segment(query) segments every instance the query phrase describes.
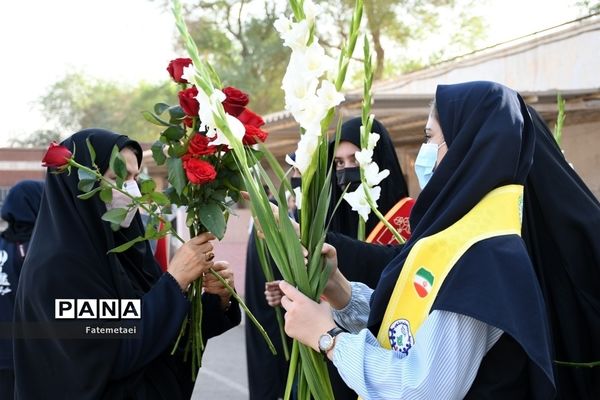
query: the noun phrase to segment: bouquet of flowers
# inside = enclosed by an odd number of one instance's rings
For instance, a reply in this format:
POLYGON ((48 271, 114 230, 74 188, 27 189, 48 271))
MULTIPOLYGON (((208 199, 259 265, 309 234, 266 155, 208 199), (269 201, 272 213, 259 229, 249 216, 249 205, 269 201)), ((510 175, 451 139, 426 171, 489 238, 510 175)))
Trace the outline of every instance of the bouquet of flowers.
MULTIPOLYGON (((91 168, 77 163, 68 148, 52 143, 43 160, 45 166, 54 167, 57 173, 68 171, 74 166, 78 171, 79 183, 78 187, 83 193, 77 197, 84 200, 98 193, 103 201, 110 202, 113 188, 129 197, 131 202, 127 207, 110 209, 101 217, 116 230, 132 209, 139 208, 145 211, 148 216, 145 234, 112 250, 116 252, 125 251, 136 242, 160 238, 170 234, 183 241, 164 214, 170 214, 173 205, 187 207, 187 224, 191 236, 210 231, 220 240, 224 236, 228 218, 244 187, 239 165, 232 152, 226 137, 219 133, 213 124, 212 110, 199 106, 204 102, 203 92, 188 81, 186 74, 194 74, 193 60, 180 58, 170 62, 167 69, 173 80, 181 85, 178 104, 173 106, 163 103, 156 104, 153 111, 142 113, 145 119, 164 128, 159 139, 152 146, 153 157, 158 165, 166 164, 170 186, 163 191, 157 191, 156 183, 148 175, 142 174, 138 177, 140 196, 134 196, 122 188, 127 172, 124 162, 117 148, 113 149, 110 165, 117 177, 115 182, 105 179, 95 165, 91 168)), ((236 133, 243 150, 252 156, 245 168, 252 167, 261 156, 259 151, 251 147, 265 140, 269 134, 260 128, 264 125, 263 119, 246 107, 249 102, 249 95, 234 87, 225 87, 212 93, 213 98, 227 113, 229 123, 236 126, 236 133)), ((187 338, 184 348, 186 358, 191 350, 192 372, 194 379, 201 362, 204 345, 201 328, 202 314, 202 278, 191 285, 187 293, 192 305, 189 318, 184 321, 173 351, 177 349, 182 338, 187 338)), ((275 350, 266 333, 237 294, 220 275, 210 270, 228 289, 263 335, 274 354, 275 350)), ((95 159, 94 148, 87 142, 91 160, 95 159)))

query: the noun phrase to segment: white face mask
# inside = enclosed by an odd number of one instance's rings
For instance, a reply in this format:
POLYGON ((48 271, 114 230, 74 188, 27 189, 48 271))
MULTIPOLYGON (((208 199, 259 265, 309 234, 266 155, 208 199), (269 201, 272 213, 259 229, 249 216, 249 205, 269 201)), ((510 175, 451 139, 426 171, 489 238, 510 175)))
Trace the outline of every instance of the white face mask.
POLYGON ((439 145, 432 143, 423 143, 415 161, 415 170, 419 183, 420 188, 423 189, 429 181, 431 177, 438 158, 438 149, 446 143, 444 142, 439 145))
MULTIPOLYGON (((112 194, 112 201, 106 205, 107 210, 119 208, 127 208, 131 203, 131 198, 122 193, 117 190, 113 189, 112 194)), ((135 197, 140 197, 141 195, 137 182, 134 180, 128 180, 123 183, 123 190, 135 197)), ((132 207, 128 212, 125 218, 120 224, 121 227, 125 228, 129 227, 137 211, 137 207, 132 207)))

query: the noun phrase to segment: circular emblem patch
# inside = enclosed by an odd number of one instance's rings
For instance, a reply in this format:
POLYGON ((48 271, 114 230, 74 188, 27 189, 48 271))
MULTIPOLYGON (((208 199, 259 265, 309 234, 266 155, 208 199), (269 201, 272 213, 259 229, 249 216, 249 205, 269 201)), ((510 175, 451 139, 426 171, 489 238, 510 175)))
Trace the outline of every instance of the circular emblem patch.
POLYGON ((393 322, 390 326, 388 332, 391 348, 396 351, 400 353, 404 354, 404 356, 408 355, 409 350, 414 344, 414 338, 411 331, 409 321, 405 319, 400 319, 393 322))

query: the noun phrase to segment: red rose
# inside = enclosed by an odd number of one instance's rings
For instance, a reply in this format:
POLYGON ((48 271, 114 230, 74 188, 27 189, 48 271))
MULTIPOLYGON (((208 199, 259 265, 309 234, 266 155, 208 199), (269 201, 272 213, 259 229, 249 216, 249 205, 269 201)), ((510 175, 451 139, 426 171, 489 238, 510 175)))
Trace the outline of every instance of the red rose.
POLYGON ((252 145, 257 143, 258 141, 263 142, 268 138, 268 132, 264 131, 257 127, 250 125, 245 125, 246 131, 244 136, 242 140, 243 144, 248 145, 252 145))
POLYGON ((72 158, 73 154, 67 147, 60 145, 59 146, 56 142, 52 142, 42 160, 42 166, 45 167, 57 168, 62 170, 68 166, 68 160, 72 158))
POLYGON ((186 116, 185 118, 184 116, 183 122, 186 127, 191 128, 193 127, 194 119, 193 117, 186 116))
POLYGON ((179 101, 181 107, 185 114, 191 116, 197 116, 199 112, 199 103, 196 97, 198 94, 198 89, 194 86, 190 87, 190 88, 183 90, 178 93, 179 101))
POLYGON ((249 101, 249 96, 244 92, 234 87, 227 87, 222 89, 223 93, 226 95, 226 99, 222 103, 224 109, 227 113, 236 117, 242 113, 249 101))
POLYGON ((252 111, 250 109, 246 108, 237 117, 237 119, 245 125, 250 125, 258 128, 265 124, 264 120, 260 116, 256 114, 252 111))
POLYGON ((174 81, 178 83, 188 83, 187 79, 182 78, 183 68, 188 66, 192 64, 192 60, 189 58, 177 58, 171 61, 170 60, 167 70, 174 81))
POLYGON ((194 158, 186 158, 183 162, 183 167, 186 173, 188 180, 193 184, 200 185, 209 182, 213 181, 216 177, 217 173, 213 165, 206 161, 194 158))
POLYGON ((192 138, 189 143, 188 148, 188 154, 196 156, 201 155, 207 155, 214 154, 217 150, 216 146, 209 146, 210 140, 204 135, 200 133, 196 133, 192 138))

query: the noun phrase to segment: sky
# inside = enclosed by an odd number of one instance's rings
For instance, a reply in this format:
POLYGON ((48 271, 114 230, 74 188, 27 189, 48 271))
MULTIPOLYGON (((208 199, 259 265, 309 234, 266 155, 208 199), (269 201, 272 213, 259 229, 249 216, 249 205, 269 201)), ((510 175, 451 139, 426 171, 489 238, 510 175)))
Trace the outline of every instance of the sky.
MULTIPOLYGON (((178 55, 174 54, 173 43, 176 32, 172 14, 156 0, 20 0, 3 2, 0 8, 0 86, 0 118, 2 125, 0 132, 0 147, 6 146, 10 137, 21 137, 37 129, 46 129, 44 120, 39 112, 36 103, 52 84, 61 79, 68 71, 79 71, 89 76, 132 84, 142 81, 155 82, 164 80, 167 62, 178 55)), ((478 2, 477 9, 488 25, 486 45, 504 41, 575 19, 579 11, 573 6, 574 0, 486 0, 478 2)))

